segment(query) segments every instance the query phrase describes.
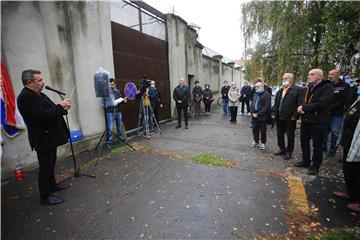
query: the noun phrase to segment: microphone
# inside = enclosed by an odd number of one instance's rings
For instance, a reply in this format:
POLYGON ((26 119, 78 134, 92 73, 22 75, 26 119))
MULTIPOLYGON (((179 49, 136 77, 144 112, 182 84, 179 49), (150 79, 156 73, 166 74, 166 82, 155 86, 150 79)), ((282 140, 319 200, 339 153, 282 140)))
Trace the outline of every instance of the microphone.
POLYGON ((66 95, 66 93, 60 91, 52 88, 51 87, 46 85, 45 87, 46 89, 57 93, 61 95, 66 95))

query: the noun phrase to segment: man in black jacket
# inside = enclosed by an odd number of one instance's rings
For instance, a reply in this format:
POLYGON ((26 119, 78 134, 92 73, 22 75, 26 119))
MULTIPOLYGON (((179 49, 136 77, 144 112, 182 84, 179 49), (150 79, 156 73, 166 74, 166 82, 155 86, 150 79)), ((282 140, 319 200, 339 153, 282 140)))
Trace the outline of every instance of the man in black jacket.
POLYGON ((266 124, 269 117, 271 113, 271 95, 265 90, 263 82, 257 82, 255 85, 255 93, 252 100, 250 110, 251 110, 253 127, 253 138, 254 138, 253 142, 249 144, 249 147, 257 147, 259 145, 260 150, 265 150, 266 138, 266 124), (261 142, 260 147, 259 144, 259 131, 261 134, 261 142))
POLYGON ((26 124, 28 132, 29 142, 32 150, 36 150, 39 163, 38 183, 40 192, 40 203, 43 205, 50 205, 59 204, 65 201, 62 197, 51 195, 51 192, 62 190, 70 186, 63 183, 56 184, 54 173, 57 147, 66 143, 69 134, 63 117, 71 106, 70 100, 68 99, 62 101, 57 105, 50 100, 45 94, 41 92, 44 87, 43 79, 40 71, 34 70, 26 70, 22 72, 22 80, 24 87, 17 99, 19 110, 26 124))
POLYGON ((297 167, 310 167, 308 174, 311 175, 316 175, 319 171, 322 161, 322 145, 325 128, 327 122, 330 121, 330 103, 333 97, 333 88, 330 81, 323 80, 323 71, 320 69, 313 69, 309 71, 308 80, 309 85, 305 90, 304 96, 301 102, 301 106, 298 107, 298 112, 301 116, 302 121, 301 124, 301 137, 302 161, 298 162, 293 166, 297 167), (310 140, 313 139, 313 154, 311 168, 310 165, 311 162, 310 157, 310 140))
POLYGON ((346 109, 348 96, 349 92, 349 86, 346 82, 342 81, 339 77, 341 72, 337 69, 334 69, 329 72, 329 79, 332 84, 334 88, 334 95, 331 104, 331 117, 330 121, 327 126, 324 135, 323 146, 323 151, 327 151, 328 134, 331 130, 331 142, 329 151, 327 155, 329 157, 334 157, 336 153, 336 147, 338 138, 346 109))
POLYGON ((223 88, 222 86, 221 92, 223 104, 223 111, 224 115, 227 115, 228 114, 229 104, 229 100, 228 93, 230 89, 230 87, 227 80, 225 80, 224 83, 223 88))
POLYGON ((189 96, 189 91, 187 87, 185 86, 185 82, 184 78, 179 80, 179 85, 174 89, 173 96, 174 101, 175 99, 177 111, 178 125, 175 127, 176 129, 181 128, 181 119, 182 113, 183 111, 185 123, 185 129, 188 129, 188 116, 189 96))
POLYGON ((274 105, 272 109, 272 117, 276 119, 277 133, 278 145, 280 150, 273 155, 278 155, 283 156, 285 160, 291 159, 292 154, 294 147, 294 142, 296 126, 296 121, 298 117, 297 108, 300 102, 301 88, 294 84, 294 75, 291 73, 284 73, 282 81, 282 88, 277 92, 274 105), (285 140, 284 136, 286 132, 287 137, 287 141, 288 145, 285 148, 285 140))
POLYGON ((241 113, 244 114, 244 106, 246 103, 247 111, 250 115, 250 109, 249 104, 252 93, 252 89, 248 84, 247 82, 244 82, 244 85, 241 90, 240 94, 241 94, 240 98, 241 104, 241 113))

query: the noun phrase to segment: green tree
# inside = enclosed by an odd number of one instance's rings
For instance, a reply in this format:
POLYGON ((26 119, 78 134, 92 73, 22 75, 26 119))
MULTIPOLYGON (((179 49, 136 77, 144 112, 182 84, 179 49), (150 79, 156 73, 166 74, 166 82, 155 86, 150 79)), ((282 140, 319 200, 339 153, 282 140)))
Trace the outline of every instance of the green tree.
POLYGON ((298 80, 306 80, 308 69, 317 67, 321 68, 326 72, 332 68, 336 67, 340 68, 344 72, 348 72, 359 69, 360 65, 354 56, 360 51, 360 2, 320 1, 260 1, 256 0, 243 4, 242 7, 243 32, 247 42, 253 41, 258 38, 258 42, 252 50, 251 59, 246 66, 251 68, 249 72, 246 76, 248 80, 254 80, 256 76, 260 76, 267 82, 271 84, 278 84, 284 72, 293 72, 298 80))

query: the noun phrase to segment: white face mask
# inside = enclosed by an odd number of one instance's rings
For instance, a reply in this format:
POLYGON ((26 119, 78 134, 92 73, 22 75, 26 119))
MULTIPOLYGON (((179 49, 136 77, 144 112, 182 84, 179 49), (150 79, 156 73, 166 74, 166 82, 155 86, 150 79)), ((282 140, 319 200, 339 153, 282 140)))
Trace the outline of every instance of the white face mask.
POLYGON ((288 81, 283 81, 282 84, 282 86, 286 87, 290 85, 290 82, 288 81))
POLYGON ((150 84, 152 85, 150 86, 154 88, 155 86, 155 84, 150 84))

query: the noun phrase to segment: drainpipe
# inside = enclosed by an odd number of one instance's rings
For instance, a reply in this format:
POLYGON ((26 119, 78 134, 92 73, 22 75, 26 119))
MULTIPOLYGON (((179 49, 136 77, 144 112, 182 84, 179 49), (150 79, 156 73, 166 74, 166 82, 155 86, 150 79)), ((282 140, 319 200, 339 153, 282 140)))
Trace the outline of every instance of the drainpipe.
POLYGON ((219 68, 218 83, 218 91, 220 92, 221 87, 222 71, 222 60, 223 56, 221 55, 215 55, 214 54, 213 59, 218 60, 219 64, 219 68))

